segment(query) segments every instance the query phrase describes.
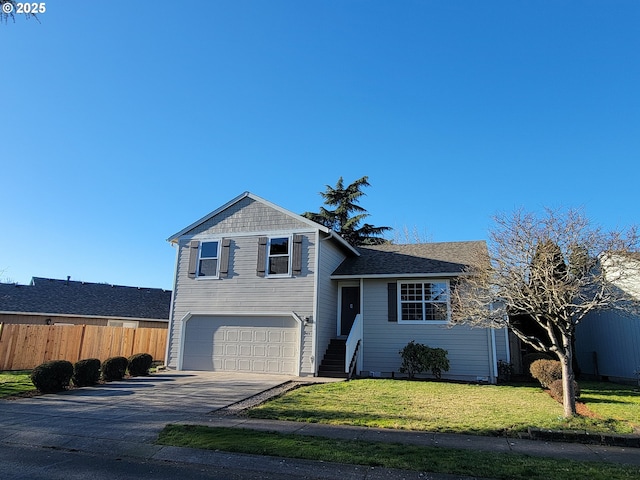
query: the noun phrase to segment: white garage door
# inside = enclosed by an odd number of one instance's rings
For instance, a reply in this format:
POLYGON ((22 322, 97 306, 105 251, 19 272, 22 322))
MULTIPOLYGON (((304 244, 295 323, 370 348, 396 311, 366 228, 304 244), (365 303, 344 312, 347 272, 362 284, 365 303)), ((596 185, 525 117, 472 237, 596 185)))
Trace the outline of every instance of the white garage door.
POLYGON ((241 317, 195 316, 186 321, 183 361, 182 369, 187 370, 224 371, 297 375, 299 335, 298 325, 292 317, 241 317))

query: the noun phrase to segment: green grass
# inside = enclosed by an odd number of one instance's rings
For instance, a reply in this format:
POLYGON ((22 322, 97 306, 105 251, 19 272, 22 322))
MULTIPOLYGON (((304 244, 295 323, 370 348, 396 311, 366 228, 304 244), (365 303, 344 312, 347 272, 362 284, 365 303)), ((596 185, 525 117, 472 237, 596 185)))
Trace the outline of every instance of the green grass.
POLYGON ((0 398, 4 398, 17 395, 23 394, 27 392, 31 392, 36 390, 30 378, 30 371, 4 371, 0 373, 0 398))
POLYGON ((580 382, 581 390, 581 401, 585 403, 589 409, 601 417, 615 420, 626 421, 633 425, 638 433, 640 433, 640 388, 632 386, 606 383, 596 382, 580 382))
POLYGON ((525 431, 529 428, 582 430, 605 433, 632 433, 638 418, 639 401, 638 392, 611 384, 594 382, 584 389, 587 405, 604 418, 575 417, 569 420, 564 419, 562 407, 540 388, 533 386, 506 386, 461 384, 438 382, 418 382, 368 379, 310 386, 295 390, 249 411, 249 417, 344 425, 486 435, 509 434, 525 431))
POLYGON ((540 458, 517 454, 502 454, 436 447, 429 447, 373 442, 339 440, 290 434, 254 431, 243 429, 186 425, 169 425, 161 432, 157 444, 169 445, 252 454, 315 460, 439 473, 447 473, 500 479, 531 480, 609 480, 636 479, 640 477, 640 468, 601 463, 540 458))

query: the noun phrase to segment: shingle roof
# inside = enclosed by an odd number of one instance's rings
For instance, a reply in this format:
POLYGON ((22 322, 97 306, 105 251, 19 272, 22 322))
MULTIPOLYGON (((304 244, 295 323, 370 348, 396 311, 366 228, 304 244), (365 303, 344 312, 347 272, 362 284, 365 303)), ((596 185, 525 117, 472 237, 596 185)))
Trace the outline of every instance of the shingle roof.
POLYGON ((386 244, 377 246, 357 247, 361 254, 360 257, 351 257, 346 259, 334 272, 332 276, 350 276, 354 277, 369 276, 454 274, 462 273, 466 266, 475 263, 487 253, 486 243, 482 241, 469 241, 467 242, 449 242, 399 245, 393 244, 386 244))
POLYGON ((30 285, 0 284, 0 311, 11 312, 58 314, 125 318, 158 319, 168 320, 171 298, 171 291, 161 289, 132 287, 34 277, 30 285))

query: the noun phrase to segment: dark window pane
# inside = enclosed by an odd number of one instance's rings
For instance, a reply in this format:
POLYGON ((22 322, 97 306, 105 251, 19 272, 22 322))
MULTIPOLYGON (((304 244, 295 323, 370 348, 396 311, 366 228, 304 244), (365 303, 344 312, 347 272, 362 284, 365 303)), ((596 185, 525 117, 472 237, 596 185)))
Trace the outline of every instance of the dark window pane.
POLYGON ((280 257, 271 257, 269 260, 269 274, 288 274, 289 256, 282 256, 280 257))
POLYGON ((215 276, 217 273, 217 259, 201 259, 199 266, 199 273, 198 271, 199 276, 215 276))
POLYGON ((401 284, 401 301, 418 301, 422 300, 422 284, 401 284))
POLYGON ((201 245, 201 251, 200 258, 217 258, 218 254, 218 242, 203 242, 201 245))
POLYGON ((269 255, 287 255, 289 252, 289 238, 274 238, 270 240, 270 246, 269 255))
POLYGON ((402 303, 402 320, 423 320, 422 315, 422 303, 402 303))

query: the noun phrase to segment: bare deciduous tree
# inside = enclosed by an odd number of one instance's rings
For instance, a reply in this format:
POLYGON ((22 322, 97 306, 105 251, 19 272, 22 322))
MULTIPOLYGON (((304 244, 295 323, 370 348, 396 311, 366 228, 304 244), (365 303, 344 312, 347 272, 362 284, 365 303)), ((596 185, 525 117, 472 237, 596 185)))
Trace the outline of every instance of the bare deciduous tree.
POLYGON ((393 228, 394 233, 392 243, 397 244, 414 244, 429 243, 432 241, 431 236, 427 233, 426 229, 421 232, 415 224, 411 230, 406 224, 401 228, 393 228))
POLYGON ((500 215, 495 218, 496 227, 490 234, 488 258, 478 259, 459 280, 453 294, 453 317, 455 321, 480 326, 509 327, 519 339, 537 350, 557 356, 562 365, 564 414, 567 418, 576 414, 572 342, 577 324, 590 312, 613 308, 638 314, 639 297, 632 295, 628 286, 633 284, 632 277, 640 272, 638 257, 639 237, 635 227, 625 230, 607 232, 591 225, 588 219, 578 210, 563 211, 547 209, 542 216, 519 211, 509 215, 500 215), (538 328, 534 334, 519 322, 512 321, 517 316, 528 316, 538 328))

